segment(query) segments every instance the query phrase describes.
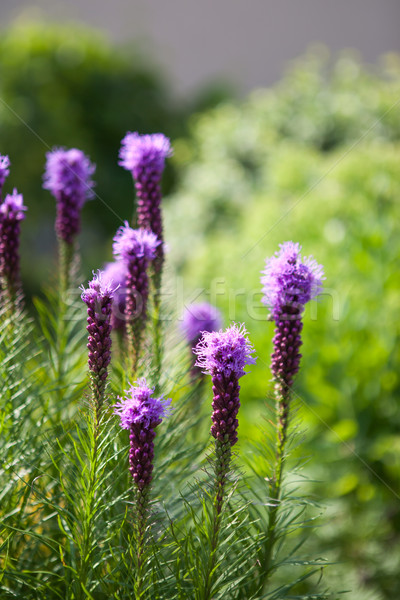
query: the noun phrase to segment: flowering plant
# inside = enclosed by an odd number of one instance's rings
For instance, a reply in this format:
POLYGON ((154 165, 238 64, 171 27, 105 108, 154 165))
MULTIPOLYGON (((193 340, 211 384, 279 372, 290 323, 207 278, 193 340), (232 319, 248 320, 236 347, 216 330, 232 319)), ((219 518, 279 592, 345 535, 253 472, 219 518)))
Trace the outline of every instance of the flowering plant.
MULTIPOLYGON (((184 335, 197 362, 190 360, 183 342, 176 358, 165 334, 161 296, 164 254, 161 212, 161 177, 165 160, 171 153, 169 140, 160 134, 145 136, 129 133, 124 139, 120 156, 122 165, 133 173, 139 198, 136 230, 125 221, 115 234, 113 244, 114 262, 95 272, 87 287, 81 287, 82 303, 69 300, 69 292, 79 285, 71 260, 79 256, 77 241, 80 225, 80 212, 91 193, 93 166, 81 150, 55 150, 47 156, 45 184, 57 200, 56 232, 60 243, 58 291, 34 302, 38 317, 33 321, 14 294, 19 277, 19 223, 26 216, 22 198, 16 191, 0 204, 0 260, 2 289, 0 351, 1 381, 5 382, 0 453, 5 469, 2 475, 1 533, 5 552, 0 560, 0 588, 5 597, 92 599, 117 598, 199 599, 326 598, 312 578, 322 561, 295 559, 302 572, 280 578, 281 556, 297 510, 283 484, 293 379, 299 368, 303 308, 322 288, 322 268, 312 259, 302 259, 300 244, 284 243, 279 253, 267 261, 263 277, 263 300, 270 309, 276 327, 271 367, 275 388, 274 437, 270 427, 260 427, 260 435, 268 437, 273 450, 270 463, 263 450, 253 447, 257 468, 249 469, 242 458, 243 448, 240 425, 240 381, 256 361, 255 350, 245 324, 233 323, 223 330, 219 310, 206 303, 190 306, 179 328, 177 315, 167 327, 184 335), (319 595, 301 595, 301 584, 309 578, 319 595), (201 386, 193 375, 193 367, 202 372, 201 386)), ((2 183, 8 173, 9 161, 0 159, 2 183)), ((293 555, 288 542, 287 558, 293 555)))

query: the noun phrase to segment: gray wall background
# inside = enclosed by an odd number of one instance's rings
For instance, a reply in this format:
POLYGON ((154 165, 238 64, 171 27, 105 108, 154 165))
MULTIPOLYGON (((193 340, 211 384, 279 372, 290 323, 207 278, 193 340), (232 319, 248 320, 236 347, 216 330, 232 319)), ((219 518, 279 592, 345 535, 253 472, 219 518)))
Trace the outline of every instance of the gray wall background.
POLYGON ((375 62, 382 53, 400 50, 400 0, 67 0, 40 0, 33 2, 26 0, 0 0, 0 22, 3 27, 16 18, 41 17, 65 21, 76 20, 105 30, 113 39, 122 40, 134 38, 142 42, 171 77, 176 91, 181 94, 192 91, 208 81, 220 78, 233 80, 242 92, 272 83, 279 78, 288 62, 303 53, 313 42, 321 42, 334 52, 346 48, 356 49, 366 62, 375 62))

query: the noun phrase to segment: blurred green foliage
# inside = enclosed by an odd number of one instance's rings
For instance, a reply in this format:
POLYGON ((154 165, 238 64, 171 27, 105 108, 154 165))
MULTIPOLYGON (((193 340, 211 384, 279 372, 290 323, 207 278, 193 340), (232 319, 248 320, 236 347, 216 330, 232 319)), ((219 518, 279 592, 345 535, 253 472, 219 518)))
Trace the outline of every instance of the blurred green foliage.
MULTIPOLYGON (((86 205, 83 214, 85 234, 81 239, 89 269, 97 268, 108 255, 104 249, 104 237, 112 234, 124 218, 129 218, 133 211, 133 187, 130 175, 117 165, 120 140, 128 130, 144 132, 162 131, 171 136, 182 133, 182 126, 171 100, 168 87, 148 57, 143 57, 135 47, 115 48, 101 33, 76 25, 36 24, 18 24, 3 32, 0 41, 0 153, 8 154, 12 163, 11 174, 6 186, 6 192, 14 186, 24 194, 25 202, 29 207, 29 226, 25 229, 23 237, 24 248, 35 255, 36 269, 25 272, 25 285, 30 286, 46 275, 49 266, 48 261, 55 244, 53 228, 55 201, 41 186, 46 152, 54 146, 75 147, 81 148, 97 166, 95 177, 97 198, 86 205)), ((171 172, 167 172, 165 184, 167 190, 171 183, 171 172)))
POLYGON ((389 56, 385 67, 375 75, 346 55, 333 64, 314 53, 297 65, 276 88, 258 91, 242 102, 228 102, 191 120, 191 138, 177 141, 174 161, 181 174, 180 185, 167 206, 167 237, 171 246, 171 260, 184 280, 187 297, 203 289, 203 295, 224 311, 227 320, 245 321, 257 349, 258 363, 243 381, 241 432, 254 439, 258 434, 256 424, 265 412, 259 398, 271 399, 269 363, 273 325, 267 321, 267 311, 261 304, 259 273, 268 257, 286 240, 300 241, 305 255, 312 254, 325 267, 326 285, 321 300, 306 307, 302 369, 296 384, 296 401, 305 431, 306 455, 312 455, 310 491, 326 499, 328 518, 318 533, 318 541, 332 559, 344 562, 332 568, 333 589, 352 587, 351 598, 400 598, 400 479, 400 383, 399 378, 400 338, 400 224, 399 220, 400 174, 400 58, 389 56))

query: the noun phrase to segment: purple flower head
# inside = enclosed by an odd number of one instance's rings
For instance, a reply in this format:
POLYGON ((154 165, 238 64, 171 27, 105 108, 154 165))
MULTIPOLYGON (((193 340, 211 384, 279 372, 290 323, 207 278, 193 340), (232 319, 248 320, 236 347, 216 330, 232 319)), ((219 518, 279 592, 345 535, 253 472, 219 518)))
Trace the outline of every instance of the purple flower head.
POLYGON ((286 242, 280 245, 280 251, 274 256, 266 260, 265 270, 261 271, 263 275, 261 279, 263 296, 262 302, 270 307, 275 320, 279 319, 283 312, 287 312, 287 307, 294 307, 298 313, 302 311, 305 304, 322 292, 323 268, 311 257, 301 257, 301 247, 298 243, 286 242))
POLYGON ((114 262, 107 263, 104 267, 102 274, 103 282, 118 286, 114 292, 112 314, 111 321, 113 329, 123 329, 125 326, 125 316, 124 316, 126 304, 126 285, 128 270, 124 261, 119 260, 114 262))
POLYGON ((55 149, 45 155, 47 159, 43 187, 48 190, 60 201, 62 195, 69 198, 73 198, 77 207, 81 208, 86 200, 93 197, 93 189, 94 183, 91 179, 96 167, 82 151, 75 148, 67 150, 62 148, 55 149))
POLYGON ((4 221, 7 220, 11 220, 14 222, 23 220, 25 217, 24 211, 28 209, 23 203, 23 196, 14 189, 12 194, 5 197, 4 202, 0 206, 0 220, 4 221))
POLYGON ((247 332, 243 324, 239 325, 235 324, 223 331, 204 332, 202 338, 193 351, 197 356, 196 365, 212 376, 221 374, 227 377, 234 375, 238 379, 245 374, 244 367, 248 364, 254 364, 256 359, 251 356, 254 350, 247 336, 247 332))
POLYGON ((10 164, 9 157, 7 156, 0 155, 0 195, 2 190, 4 183, 6 179, 9 175, 9 168, 10 164))
POLYGON ((55 227, 58 238, 71 246, 80 229, 80 210, 87 199, 93 197, 93 187, 94 183, 91 178, 95 167, 83 152, 75 148, 70 150, 56 149, 46 155, 47 160, 43 187, 53 194, 57 202, 57 214, 55 227))
POLYGON ((82 291, 81 299, 86 303, 95 302, 102 302, 105 298, 112 299, 115 292, 118 288, 118 283, 115 285, 113 281, 105 279, 103 271, 98 270, 97 273, 93 273, 94 277, 89 283, 87 288, 81 287, 82 291))
POLYGON ((198 342, 203 332, 207 332, 218 331, 222 325, 222 318, 220 313, 217 308, 206 302, 188 305, 184 313, 181 328, 188 342, 192 345, 198 342))
POLYGON ((114 405, 114 413, 120 417, 121 421, 121 427, 125 429, 130 429, 133 424, 140 424, 145 428, 153 428, 160 423, 162 419, 170 414, 170 399, 166 399, 162 396, 158 398, 153 397, 154 388, 148 388, 145 377, 136 382, 136 385, 131 385, 129 389, 125 391, 125 397, 117 397, 121 401, 114 405))
POLYGON ((116 259, 128 262, 136 258, 144 258, 149 261, 155 258, 157 248, 161 242, 158 240, 156 235, 150 231, 139 229, 135 230, 130 227, 126 220, 125 224, 119 228, 114 238, 113 248, 113 252, 116 259))
POLYGON ((141 135, 136 132, 128 132, 121 143, 120 156, 119 164, 126 169, 132 172, 136 179, 139 172, 143 169, 153 172, 160 178, 165 164, 165 159, 172 154, 170 140, 161 133, 141 135))

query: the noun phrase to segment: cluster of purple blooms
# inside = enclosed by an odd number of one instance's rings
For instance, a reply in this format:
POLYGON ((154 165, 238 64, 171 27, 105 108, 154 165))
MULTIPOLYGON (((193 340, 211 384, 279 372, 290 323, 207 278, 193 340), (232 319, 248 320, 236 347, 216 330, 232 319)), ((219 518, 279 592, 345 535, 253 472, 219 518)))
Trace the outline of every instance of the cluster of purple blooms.
MULTIPOLYGON (((160 184, 166 158, 172 154, 169 140, 161 134, 143 135, 129 132, 122 141, 119 164, 133 174, 138 202, 138 229, 134 229, 126 222, 118 230, 112 243, 115 262, 106 264, 103 272, 99 271, 82 291, 82 299, 87 307, 88 360, 92 391, 98 409, 103 403, 111 355, 111 328, 124 329, 138 354, 146 323, 149 288, 149 267, 152 262, 158 286, 164 258, 160 184)), ((254 351, 244 326, 233 324, 225 330, 220 329, 222 321, 220 312, 208 303, 199 303, 187 307, 181 328, 197 359, 195 366, 211 376, 213 393, 211 433, 219 448, 225 448, 224 478, 231 454, 226 450, 238 442, 239 379, 245 374, 245 367, 255 363, 254 351)), ((323 270, 312 257, 302 258, 300 244, 286 241, 272 258, 267 259, 261 280, 263 287, 263 303, 270 309, 275 328, 271 369, 275 380, 277 397, 280 404, 281 427, 285 428, 293 379, 299 368, 303 309, 306 304, 320 293, 322 288, 323 270)), ((47 154, 44 188, 50 190, 57 202, 56 233, 62 242, 72 246, 80 228, 80 213, 85 201, 93 196, 93 174, 96 168, 82 151, 74 149, 56 149, 47 154)), ((130 431, 130 471, 139 491, 147 489, 152 479, 155 429, 170 412, 170 400, 154 396, 154 389, 148 386, 145 379, 140 379, 126 391, 113 410, 121 419, 121 427, 130 431)), ((0 155, 0 284, 16 291, 19 275, 19 228, 26 209, 22 196, 15 191, 1 202, 4 183, 9 173, 9 158, 0 155)))
POLYGON ((88 356, 88 361, 92 390, 97 409, 102 405, 104 392, 108 373, 108 368, 111 358, 111 311, 113 298, 115 291, 115 287, 110 283, 103 282, 102 272, 98 272, 89 283, 87 288, 82 288, 82 299, 87 306, 88 356))
POLYGON ((161 203, 162 197, 160 184, 165 164, 165 159, 173 154, 169 139, 160 133, 147 135, 140 135, 136 132, 129 132, 122 141, 119 164, 127 170, 131 172, 134 179, 137 198, 137 218, 139 228, 148 230, 153 232, 161 242, 157 248, 157 253, 154 266, 157 273, 161 272, 164 259, 163 228, 162 222, 161 203))
POLYGON ((126 286, 125 313, 126 325, 131 351, 135 353, 134 360, 134 368, 136 368, 137 360, 145 327, 147 316, 147 307, 149 291, 149 280, 148 271, 149 263, 155 259, 157 249, 161 242, 154 233, 145 229, 132 229, 126 221, 118 230, 114 238, 113 251, 115 259, 125 265, 126 271, 126 286))
POLYGON ((301 246, 297 243, 287 242, 280 245, 280 251, 267 260, 261 279, 263 295, 262 301, 270 308, 272 317, 276 324, 275 334, 273 340, 274 348, 271 368, 276 381, 276 388, 279 395, 286 398, 292 385, 294 375, 298 372, 301 356, 299 349, 301 345, 302 315, 305 304, 318 295, 322 291, 323 269, 312 257, 301 258, 301 246))
POLYGON ((124 397, 118 397, 120 402, 116 403, 114 413, 120 417, 122 428, 129 430, 130 444, 129 460, 130 464, 130 472, 139 490, 143 490, 149 486, 152 480, 154 449, 155 428, 161 423, 162 419, 170 414, 170 406, 171 400, 160 397, 154 397, 154 388, 150 388, 144 378, 138 381, 127 390, 124 397))
POLYGON ((237 414, 240 406, 239 395, 240 387, 238 381, 245 373, 244 367, 249 364, 254 364, 255 360, 252 356, 254 350, 249 341, 245 327, 234 324, 224 331, 205 332, 194 350, 197 357, 196 365, 207 373, 211 375, 213 387, 213 408, 211 433, 215 439, 223 443, 229 442, 232 447, 237 441, 237 429, 238 425, 237 414))

